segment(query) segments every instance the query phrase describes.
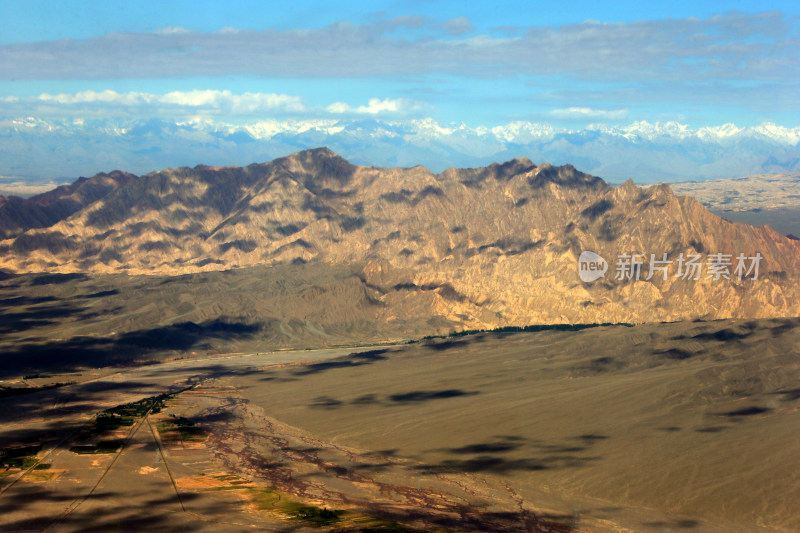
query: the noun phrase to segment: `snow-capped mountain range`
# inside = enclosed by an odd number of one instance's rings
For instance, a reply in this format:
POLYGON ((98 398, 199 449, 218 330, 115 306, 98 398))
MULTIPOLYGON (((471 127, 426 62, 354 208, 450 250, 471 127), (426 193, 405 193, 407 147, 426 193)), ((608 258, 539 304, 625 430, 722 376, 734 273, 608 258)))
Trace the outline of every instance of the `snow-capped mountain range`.
POLYGON ((639 183, 740 176, 750 174, 795 171, 800 169, 800 127, 791 128, 769 123, 743 128, 732 124, 694 128, 674 121, 653 123, 638 121, 625 126, 591 125, 583 129, 563 129, 548 124, 519 121, 493 127, 473 127, 463 124, 441 124, 431 118, 396 121, 369 119, 313 119, 291 120, 268 119, 235 124, 208 118, 174 121, 163 119, 120 120, 100 119, 47 120, 35 117, 8 117, 0 120, 0 175, 29 181, 85 175, 122 168, 142 174, 167 167, 190 166, 200 163, 212 165, 246 165, 312 147, 327 146, 356 163, 385 167, 423 165, 438 173, 448 167, 475 167, 523 156, 540 163, 567 164, 614 182, 632 178, 639 183))

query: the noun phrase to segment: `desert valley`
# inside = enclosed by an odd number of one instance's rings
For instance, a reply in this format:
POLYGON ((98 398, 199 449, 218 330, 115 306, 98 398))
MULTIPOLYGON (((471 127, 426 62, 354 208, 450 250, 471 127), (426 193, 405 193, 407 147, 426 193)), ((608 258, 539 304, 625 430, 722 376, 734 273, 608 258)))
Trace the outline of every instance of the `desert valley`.
POLYGON ((75 531, 143 530, 202 531, 745 532, 800 531, 797 430, 800 414, 800 241, 775 230, 727 220, 667 185, 613 185, 573 167, 537 164, 524 157, 471 169, 384 168, 354 165, 324 147, 249 166, 174 168, 139 176, 120 171, 96 175, 30 198, 0 197, 0 380, 0 509, 0 531, 75 531), (592 252, 592 276, 584 267, 585 252, 592 252))

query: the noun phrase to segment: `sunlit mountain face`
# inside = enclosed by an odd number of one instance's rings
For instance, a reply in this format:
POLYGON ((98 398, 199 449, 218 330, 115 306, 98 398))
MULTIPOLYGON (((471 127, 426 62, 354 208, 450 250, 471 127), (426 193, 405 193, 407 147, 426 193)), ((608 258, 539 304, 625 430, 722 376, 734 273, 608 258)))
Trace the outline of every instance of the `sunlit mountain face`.
POLYGON ((451 168, 437 174, 419 165, 407 168, 358 167, 325 147, 243 167, 182 167, 139 176, 123 173, 102 174, 42 196, 0 206, 0 219, 6 238, 0 242, 0 268, 21 272, 181 274, 260 266, 315 263, 359 266, 366 287, 380 287, 374 297, 407 309, 426 301, 430 312, 465 325, 482 328, 533 323, 671 320, 709 318, 786 316, 800 313, 797 278, 800 273, 800 243, 766 227, 761 228, 729 222, 713 214, 694 198, 676 196, 666 184, 640 188, 630 180, 617 188, 570 165, 556 166, 520 158, 480 168, 451 168), (585 250, 606 263, 602 276, 585 277, 582 264, 585 250))

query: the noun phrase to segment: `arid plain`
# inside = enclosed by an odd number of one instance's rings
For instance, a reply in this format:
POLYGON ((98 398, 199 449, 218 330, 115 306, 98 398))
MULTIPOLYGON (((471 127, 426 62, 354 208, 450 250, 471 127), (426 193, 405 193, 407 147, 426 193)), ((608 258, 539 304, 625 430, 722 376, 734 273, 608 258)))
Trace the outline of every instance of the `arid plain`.
POLYGON ((345 349, 223 356, 57 377, 77 383, 4 398, 3 449, 26 443, 46 469, 8 470, 0 483, 4 530, 107 531, 121 525, 186 531, 247 530, 303 531, 312 527, 345 531, 796 531, 800 526, 795 506, 798 499, 797 462, 798 397, 800 321, 775 319, 597 327, 583 330, 476 334, 361 350, 345 349), (133 415, 132 424, 103 432, 95 426, 94 412, 172 392, 161 409, 133 415), (296 511, 305 508, 331 511, 324 519, 296 511), (115 439, 111 450, 75 453, 115 439))

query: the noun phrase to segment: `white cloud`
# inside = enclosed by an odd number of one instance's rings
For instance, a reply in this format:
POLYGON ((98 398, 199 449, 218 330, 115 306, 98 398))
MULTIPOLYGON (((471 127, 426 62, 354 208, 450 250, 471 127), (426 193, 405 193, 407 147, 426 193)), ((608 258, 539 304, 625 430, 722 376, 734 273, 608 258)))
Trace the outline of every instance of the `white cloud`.
POLYGON ((17 117, 35 117, 72 123, 89 119, 101 119, 133 120, 147 117, 161 119, 173 119, 179 122, 200 119, 204 117, 217 120, 236 120, 276 118, 309 119, 344 118, 358 116, 409 118, 419 116, 433 108, 420 102, 404 98, 371 98, 363 105, 353 105, 343 102, 335 102, 325 106, 310 106, 300 96, 284 94, 255 92, 235 93, 229 90, 198 90, 174 91, 163 94, 136 92, 123 93, 110 90, 52 94, 44 93, 34 97, 18 98, 14 97, 0 98, 0 116, 4 115, 10 119, 17 117))
POLYGON ((385 112, 398 112, 402 106, 402 101, 397 99, 389 99, 387 98, 382 100, 377 98, 371 98, 366 106, 359 106, 356 111, 360 113, 373 114, 377 114, 385 112))
POLYGON ((545 114, 551 117, 558 119, 581 119, 604 120, 612 121, 623 120, 627 117, 628 113, 626 109, 610 110, 600 110, 587 107, 571 107, 567 108, 551 110, 545 114))
POLYGON ((341 102, 336 102, 327 106, 326 110, 331 113, 338 114, 343 114, 348 113, 354 111, 348 104, 341 102))
POLYGON ((387 21, 384 21, 380 24, 391 29, 400 27, 411 28, 422 28, 426 23, 425 17, 421 16, 409 15, 411 16, 397 16, 392 18, 387 21))
POLYGON ((241 79, 308 79, 308 95, 328 94, 329 100, 311 104, 296 96, 255 92, 236 95, 226 91, 184 91, 162 94, 104 91, 41 95, 38 100, 0 96, 2 116, 60 116, 101 117, 115 108, 122 118, 134 116, 140 110, 156 117, 230 116, 240 123, 242 118, 379 117, 417 118, 434 115, 426 104, 394 97, 405 96, 464 113, 459 120, 484 120, 489 116, 532 116, 543 102, 564 102, 550 105, 563 107, 540 115, 542 119, 613 123, 630 119, 625 108, 653 110, 648 116, 664 116, 660 111, 678 107, 701 110, 684 121, 726 116, 725 120, 740 120, 747 116, 783 120, 794 107, 800 78, 798 21, 780 13, 746 14, 731 12, 704 19, 691 18, 612 23, 593 21, 560 26, 532 26, 506 31, 494 28, 478 36, 467 17, 433 21, 422 17, 401 17, 364 24, 338 23, 322 28, 260 31, 232 28, 203 33, 173 26, 146 33, 115 33, 86 39, 0 44, 0 79, 92 80, 135 79, 166 80, 231 76, 241 79), (361 82, 380 97, 364 102, 351 101, 346 88, 361 82), (529 102, 514 96, 527 83, 531 88, 529 102), (381 94, 381 88, 394 83, 393 92, 381 94), (489 81, 472 84, 474 77, 489 81))
POLYGON ((204 107, 222 110, 234 114, 249 114, 261 112, 278 110, 296 112, 302 112, 306 109, 301 97, 282 94, 264 93, 255 93, 249 92, 237 95, 228 90, 221 91, 217 90, 194 90, 185 92, 174 91, 157 98, 160 103, 191 107, 204 107))
POLYGON ((160 35, 166 35, 187 34, 191 32, 187 29, 179 26, 166 26, 168 27, 161 28, 153 32, 160 35))
POLYGON ((51 113, 54 107, 60 108, 65 112, 75 112, 84 109, 93 111, 122 112, 124 108, 135 108, 131 112, 138 114, 147 111, 157 115, 161 111, 207 112, 212 114, 245 115, 276 112, 289 113, 302 113, 307 110, 302 98, 290 95, 270 93, 256 93, 250 92, 235 94, 228 90, 208 90, 174 91, 162 95, 142 92, 119 93, 113 90, 97 91, 88 90, 72 94, 65 93, 53 94, 44 93, 36 97, 22 99, 13 97, 0 99, 0 103, 15 104, 24 104, 28 110, 36 111, 37 106, 47 106, 51 113))
POLYGON ((250 75, 289 78, 320 78, 405 76, 424 74, 512 78, 558 74, 580 79, 622 80, 629 82, 655 81, 676 88, 687 81, 767 80, 786 84, 795 82, 800 72, 797 56, 798 39, 795 20, 779 13, 746 14, 733 12, 704 19, 669 19, 623 23, 586 22, 561 26, 529 26, 521 35, 510 38, 500 32, 469 38, 430 34, 433 27, 458 36, 470 33, 472 23, 462 16, 437 25, 421 17, 407 17, 361 25, 340 22, 323 28, 255 31, 229 29, 212 32, 197 32, 171 26, 152 33, 116 33, 94 38, 0 45, 0 79, 75 79, 156 78, 188 76, 250 75), (405 30, 399 35, 393 33, 401 25, 405 30))
POLYGON ((439 26, 444 32, 453 35, 463 35, 468 33, 472 33, 475 29, 470 20, 464 16, 449 19, 439 26))
POLYGON ((71 94, 64 93, 53 95, 46 93, 41 94, 37 99, 40 102, 55 104, 62 104, 67 105, 100 103, 122 105, 140 105, 149 103, 155 100, 155 96, 150 94, 134 92, 124 93, 118 93, 112 90, 98 91, 89 90, 71 94))
POLYGON ((374 115, 405 112, 419 110, 419 105, 404 99, 393 99, 387 98, 383 99, 375 98, 371 98, 366 105, 362 105, 354 108, 347 104, 342 102, 336 102, 327 106, 326 110, 330 113, 335 114, 363 114, 374 115))

